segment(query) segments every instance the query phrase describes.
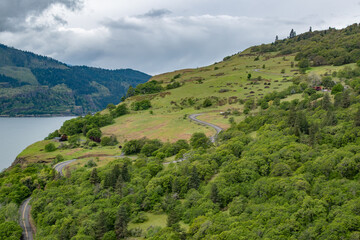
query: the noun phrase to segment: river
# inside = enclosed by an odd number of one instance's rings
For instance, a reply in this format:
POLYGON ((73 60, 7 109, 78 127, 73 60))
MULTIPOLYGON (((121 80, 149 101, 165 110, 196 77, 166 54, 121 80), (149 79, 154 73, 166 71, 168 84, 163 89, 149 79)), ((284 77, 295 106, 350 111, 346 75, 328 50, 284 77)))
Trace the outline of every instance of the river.
POLYGON ((31 144, 37 141, 42 140, 47 137, 49 133, 55 130, 60 128, 63 122, 74 117, 48 117, 40 118, 35 117, 31 118, 0 118, 0 171, 10 166, 15 159, 18 154, 24 149, 31 144))

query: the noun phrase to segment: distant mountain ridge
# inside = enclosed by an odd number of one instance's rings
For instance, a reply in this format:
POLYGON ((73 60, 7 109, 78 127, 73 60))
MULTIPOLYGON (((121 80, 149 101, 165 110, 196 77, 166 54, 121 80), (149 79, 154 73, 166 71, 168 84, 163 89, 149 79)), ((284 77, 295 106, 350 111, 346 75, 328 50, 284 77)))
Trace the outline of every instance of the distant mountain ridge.
POLYGON ((100 110, 106 107, 110 103, 116 104, 120 102, 121 97, 125 95, 129 86, 135 86, 149 80, 151 76, 142 72, 129 69, 109 70, 84 66, 70 66, 54 59, 29 52, 23 51, 0 44, 0 115, 5 116, 44 115, 76 115, 100 110))

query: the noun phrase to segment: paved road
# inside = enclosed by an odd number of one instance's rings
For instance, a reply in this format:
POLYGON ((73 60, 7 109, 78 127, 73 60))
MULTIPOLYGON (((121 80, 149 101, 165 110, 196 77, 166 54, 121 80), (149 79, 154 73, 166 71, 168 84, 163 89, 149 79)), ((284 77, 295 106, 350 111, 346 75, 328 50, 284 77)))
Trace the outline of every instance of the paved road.
MULTIPOLYGON (((216 134, 210 138, 212 143, 214 143, 219 133, 223 130, 222 128, 218 126, 198 119, 196 118, 199 116, 204 114, 202 113, 198 114, 193 114, 189 115, 189 117, 190 119, 203 125, 209 126, 215 129, 216 130, 216 134)), ((172 163, 178 163, 183 161, 187 159, 189 157, 186 155, 184 155, 184 157, 180 159, 172 161, 173 162, 169 162, 163 163, 166 165, 172 163)))
MULTIPOLYGON (((23 229, 23 240, 33 240, 33 234, 34 232, 30 223, 30 216, 31 206, 29 203, 31 199, 31 197, 29 197, 22 203, 19 210, 20 214, 20 225, 23 229)), ((62 175, 60 176, 64 176, 63 173, 63 169, 69 164, 77 160, 75 159, 67 161, 56 164, 53 168, 62 175)))
POLYGON ((210 138, 212 143, 214 143, 218 135, 223 129, 220 127, 216 125, 197 119, 198 115, 199 116, 204 114, 202 113, 198 114, 192 114, 188 117, 192 120, 201 124, 212 127, 213 128, 216 130, 216 134, 210 138))
POLYGON ((29 204, 31 197, 29 197, 22 203, 19 210, 20 214, 20 225, 23 229, 23 231, 22 235, 24 240, 33 240, 33 230, 30 223, 30 215, 31 207, 29 204))
POLYGON ((64 176, 63 171, 64 168, 69 164, 75 161, 76 161, 76 159, 72 159, 72 160, 65 161, 57 164, 53 166, 55 167, 52 167, 58 172, 59 172, 61 176, 64 176))

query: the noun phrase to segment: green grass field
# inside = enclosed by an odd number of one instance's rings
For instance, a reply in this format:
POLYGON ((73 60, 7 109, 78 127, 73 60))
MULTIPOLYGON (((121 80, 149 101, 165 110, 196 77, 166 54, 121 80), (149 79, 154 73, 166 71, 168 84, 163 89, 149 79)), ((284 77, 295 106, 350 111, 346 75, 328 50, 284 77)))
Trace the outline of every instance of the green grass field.
MULTIPOLYGON (((152 108, 148 110, 135 112, 116 118, 114 124, 101 128, 103 136, 115 135, 121 144, 129 140, 146 137, 150 139, 159 139, 165 142, 174 142, 180 139, 189 139, 194 132, 204 132, 208 137, 216 133, 212 128, 203 126, 189 120, 188 115, 195 113, 203 113, 198 119, 215 124, 225 129, 230 127, 230 116, 237 123, 246 117, 242 112, 245 105, 238 103, 239 99, 245 100, 251 98, 255 100, 261 98, 267 93, 275 91, 280 91, 287 88, 293 84, 291 79, 300 74, 296 65, 294 55, 280 56, 275 53, 270 53, 259 55, 250 53, 249 49, 241 53, 232 56, 225 61, 201 68, 180 70, 155 76, 151 80, 162 81, 164 88, 177 75, 176 81, 183 83, 181 87, 156 94, 136 96, 126 99, 125 103, 129 105, 133 102, 144 99, 151 99, 152 108), (207 98, 211 98, 214 103, 211 107, 202 107, 202 102, 207 98), (234 113, 226 117, 220 112, 227 112, 234 113), (193 105, 189 104, 189 99, 193 100, 193 105)), ((19 157, 25 158, 27 162, 51 162, 57 154, 63 155, 65 159, 82 158, 81 162, 73 163, 82 165, 92 158, 98 157, 102 161, 98 164, 107 163, 114 156, 120 155, 121 151, 117 147, 111 148, 97 147, 90 149, 81 148, 61 150, 49 153, 44 152, 44 147, 49 141, 41 141, 30 146, 21 153, 19 157)), ((334 71, 338 71, 344 67, 324 66, 309 69, 308 73, 313 73, 319 75, 330 74, 334 71)), ((302 94, 294 94, 281 101, 289 101, 302 98, 302 94)), ((251 112, 256 113, 260 109, 256 109, 251 112)), ((101 113, 108 113, 107 109, 101 113)), ((350 68, 355 64, 349 64, 350 68)))
MULTIPOLYGON (((260 56, 259 61, 254 61, 257 55, 248 54, 248 50, 240 54, 232 56, 229 60, 206 67, 194 69, 187 69, 159 75, 152 78, 152 80, 162 81, 165 87, 177 74, 181 76, 175 80, 185 84, 177 89, 168 90, 164 93, 141 96, 135 96, 124 101, 130 105, 133 102, 146 98, 151 99, 153 115, 149 111, 139 111, 116 119, 115 124, 105 127, 101 129, 104 135, 115 135, 120 142, 132 139, 136 139, 144 137, 151 138, 157 138, 163 141, 173 142, 179 139, 189 139, 194 132, 202 131, 209 136, 214 134, 214 130, 194 123, 188 120, 187 116, 193 113, 205 113, 198 118, 218 125, 225 129, 230 126, 228 118, 224 118, 219 112, 232 111, 242 112, 243 105, 236 103, 230 104, 228 99, 243 99, 252 98, 257 99, 270 92, 284 89, 293 84, 287 80, 299 73, 295 67, 291 68, 291 62, 295 60, 293 55, 279 57, 272 53, 260 56), (223 104, 216 104, 207 108, 199 108, 202 102, 209 97, 220 99, 223 104), (192 106, 184 104, 188 98, 193 98, 196 103, 192 106), (261 80, 257 81, 256 85, 250 84, 260 78, 261 80), (248 79, 248 74, 251 74, 251 80, 248 79)), ((235 121, 239 121, 245 118, 243 116, 233 116, 235 121)))

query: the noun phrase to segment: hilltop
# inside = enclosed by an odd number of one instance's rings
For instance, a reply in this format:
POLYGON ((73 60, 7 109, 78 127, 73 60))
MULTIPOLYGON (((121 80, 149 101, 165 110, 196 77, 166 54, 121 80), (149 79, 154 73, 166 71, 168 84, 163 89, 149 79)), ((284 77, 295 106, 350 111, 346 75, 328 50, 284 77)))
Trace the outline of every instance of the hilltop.
MULTIPOLYGON (((360 180, 360 61, 353 54, 360 46, 348 44, 347 40, 358 39, 360 26, 356 24, 341 30, 311 31, 297 36, 293 33, 288 39, 249 48, 242 52, 226 57, 220 62, 201 68, 180 70, 152 77, 149 81, 128 89, 125 100, 116 106, 110 105, 99 113, 66 121, 60 129, 50 134, 46 140, 35 143, 22 152, 13 167, 0 175, 0 201, 5 203, 0 214, 0 225, 14 220, 5 213, 17 210, 15 206, 31 195, 32 217, 37 229, 36 238, 89 239, 197 239, 359 239, 360 180), (208 138, 216 133, 209 125, 199 125, 188 117, 199 113, 198 119, 223 128, 214 143, 208 138), (63 170, 65 178, 58 176, 50 166, 70 159, 76 159, 63 170), (330 43, 341 50, 339 55, 328 55, 330 43), (320 65, 314 60, 324 58, 320 65), (334 60, 343 56, 346 61, 334 60)), ((13 223, 13 232, 18 234, 21 230, 13 223)))
POLYGON ((104 108, 110 103, 119 103, 121 98, 126 92, 129 86, 135 86, 148 80, 150 76, 141 72, 130 69, 111 70, 82 66, 70 66, 48 57, 41 56, 33 53, 19 50, 0 44, 0 115, 5 116, 40 115, 79 115, 100 110, 104 108))

